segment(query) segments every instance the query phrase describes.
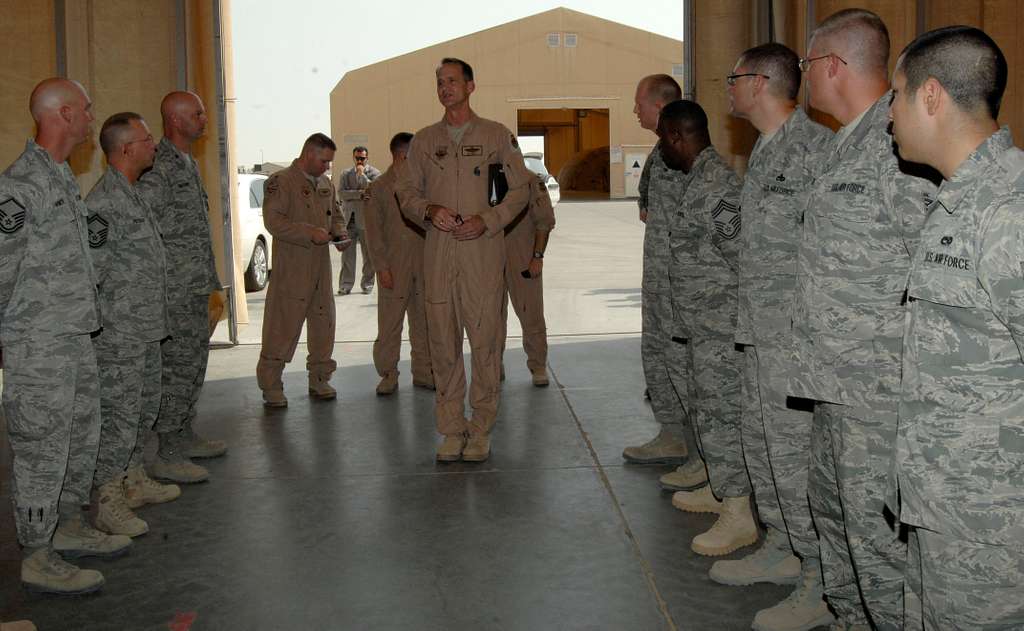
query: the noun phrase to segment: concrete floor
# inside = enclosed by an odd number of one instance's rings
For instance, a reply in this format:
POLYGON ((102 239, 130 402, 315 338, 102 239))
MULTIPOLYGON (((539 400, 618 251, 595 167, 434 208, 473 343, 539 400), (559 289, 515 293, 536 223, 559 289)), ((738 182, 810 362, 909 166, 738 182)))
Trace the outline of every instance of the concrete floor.
POLYGON ((532 388, 518 339, 510 339, 500 413, 490 460, 483 464, 436 464, 432 393, 410 387, 407 361, 396 396, 376 398, 370 343, 374 294, 338 298, 340 340, 334 354, 340 365, 333 381, 340 395, 336 402, 312 402, 306 397, 301 348, 285 379, 291 406, 282 412, 264 410, 253 374, 259 348, 251 344, 213 351, 196 427, 209 437, 227 440, 231 449, 225 457, 207 462, 212 481, 187 488, 177 502, 139 509, 152 531, 136 540, 131 555, 115 561, 80 561, 106 574, 104 590, 87 597, 61 598, 27 594, 19 586, 19 560, 10 502, 10 458, 5 431, 0 438, 0 620, 31 618, 42 629, 417 629, 748 630, 754 612, 783 598, 791 588, 767 585, 739 588, 716 585, 706 577, 712 561, 689 551, 690 539, 710 526, 714 516, 680 513, 657 486, 657 478, 668 468, 623 466, 621 448, 653 436, 657 427, 644 401, 639 349, 640 229, 632 203, 562 204, 548 262, 546 293, 551 324, 550 389, 532 388))

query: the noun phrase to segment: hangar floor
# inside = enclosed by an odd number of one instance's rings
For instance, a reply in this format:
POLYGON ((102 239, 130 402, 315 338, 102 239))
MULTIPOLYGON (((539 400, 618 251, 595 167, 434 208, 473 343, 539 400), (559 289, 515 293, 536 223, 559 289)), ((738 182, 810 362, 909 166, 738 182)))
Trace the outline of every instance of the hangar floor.
MULTIPOLYGON (((532 388, 518 340, 510 340, 501 408, 491 459, 482 465, 435 463, 431 392, 411 388, 405 361, 400 390, 390 398, 375 397, 370 343, 350 340, 336 346, 338 401, 312 403, 304 393, 302 346, 286 377, 290 408, 272 412, 263 409, 253 374, 259 346, 248 345, 213 351, 196 425, 204 434, 229 441, 228 456, 208 462, 213 480, 185 489, 180 500, 139 510, 152 527, 127 556, 110 562, 82 560, 81 565, 101 570, 108 581, 100 593, 82 598, 57 598, 27 594, 19 587, 19 556, 11 515, 9 447, 0 443, 0 620, 33 619, 41 629, 418 629, 695 629, 748 630, 754 612, 783 598, 791 588, 767 585, 739 588, 718 585, 706 577, 712 561, 689 551, 689 541, 712 524, 713 516, 679 513, 656 484, 665 467, 623 466, 621 448, 654 435, 655 423, 642 399, 643 381, 639 358, 639 229, 630 203, 606 203, 596 210, 570 204, 558 208, 562 229, 583 222, 594 225, 588 236, 565 233, 551 260, 566 260, 562 273, 550 265, 549 311, 554 329, 550 352, 551 388, 532 388), (633 329, 623 329, 622 313, 609 310, 610 324, 595 320, 593 332, 584 330, 596 303, 584 301, 582 287, 612 287, 589 300, 609 300, 631 314, 633 329), (630 259, 628 269, 598 272, 578 260, 577 247, 630 259), (632 290, 615 291, 617 277, 632 272, 632 290), (606 285, 590 283, 594 274, 606 276, 606 285)), ((340 320, 370 297, 338 298, 340 320)))

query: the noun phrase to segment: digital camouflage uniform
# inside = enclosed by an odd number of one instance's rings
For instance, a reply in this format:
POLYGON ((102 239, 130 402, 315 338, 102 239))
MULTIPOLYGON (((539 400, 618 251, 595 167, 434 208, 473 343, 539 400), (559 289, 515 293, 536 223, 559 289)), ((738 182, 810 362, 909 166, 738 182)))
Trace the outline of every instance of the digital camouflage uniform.
POLYGON ((907 596, 908 624, 923 612, 925 629, 1024 629, 1024 392, 1024 157, 1004 127, 979 146, 940 188, 920 240, 910 273, 903 368, 903 389, 894 469, 900 495, 892 485, 888 505, 897 510, 901 522, 913 526, 907 596))
POLYGON ((392 166, 372 182, 366 191, 368 199, 363 207, 366 230, 366 241, 374 269, 378 271, 390 270, 394 288, 380 287, 378 291, 378 334, 373 347, 374 364, 379 376, 383 376, 396 372, 400 356, 403 322, 408 314, 411 369, 414 383, 433 384, 424 301, 423 272, 423 256, 425 241, 424 229, 414 224, 402 215, 395 192, 400 167, 392 166))
POLYGON ((210 228, 208 199, 195 160, 177 149, 166 137, 158 144, 153 167, 142 176, 137 185, 139 191, 152 210, 164 242, 167 277, 167 321, 169 338, 162 345, 162 365, 161 406, 155 428, 159 434, 168 435, 181 431, 189 436, 196 413, 196 406, 205 377, 209 350, 209 294, 221 288, 215 266, 210 228))
POLYGON ((358 174, 354 166, 342 172, 338 184, 339 199, 341 200, 343 217, 342 224, 353 243, 341 254, 341 267, 339 271, 339 290, 351 290, 354 284, 356 272, 356 243, 358 242, 363 258, 360 287, 364 289, 373 287, 375 270, 371 255, 369 241, 366 230, 364 194, 369 185, 381 175, 380 170, 366 163, 363 175, 358 174))
POLYGON ((794 550, 805 560, 812 559, 816 565, 820 553, 807 499, 808 454, 812 421, 811 408, 787 405, 786 378, 793 369, 789 355, 791 327, 790 313, 795 291, 800 218, 817 167, 833 135, 829 129, 810 120, 802 109, 797 108, 771 138, 759 137, 750 158, 741 196, 743 216, 739 265, 738 320, 735 342, 744 348, 742 435, 743 451, 762 522, 789 539, 794 550))
POLYGON ((688 381, 688 360, 677 352, 671 367, 668 355, 673 353, 671 338, 673 312, 669 273, 671 254, 669 242, 669 226, 682 203, 686 190, 687 174, 667 168, 661 156, 659 143, 652 151, 645 164, 640 183, 641 196, 640 205, 648 211, 644 231, 641 303, 642 317, 641 354, 644 374, 653 415, 664 430, 687 446, 690 454, 697 448, 686 389, 674 389, 670 370, 678 374, 681 384, 688 381))
POLYGON ((500 395, 500 371, 499 340, 506 254, 504 228, 527 203, 532 174, 528 171, 514 135, 502 124, 472 115, 457 142, 444 119, 416 133, 396 187, 403 215, 422 226, 428 205, 440 203, 465 219, 478 215, 487 227, 477 239, 457 241, 451 232, 427 229, 423 268, 430 354, 436 389, 435 408, 438 433, 447 436, 489 434, 496 420, 500 395), (468 395, 473 417, 465 419, 466 379, 462 348, 464 335, 468 336, 471 349, 472 375, 468 395), (498 172, 503 173, 509 189, 499 202, 495 190, 498 172))
POLYGON ((895 438, 902 341, 903 298, 909 264, 934 186, 931 182, 902 172, 888 129, 889 93, 884 95, 833 140, 813 188, 803 217, 793 321, 796 356, 801 368, 790 375, 788 394, 815 401, 808 491, 813 517, 819 533, 824 583, 829 602, 846 624, 866 622, 865 607, 880 630, 903 628, 902 586, 906 547, 883 512, 885 484, 895 438))
POLYGON ((59 517, 78 517, 81 505, 89 503, 100 430, 98 379, 94 347, 89 335, 100 328, 95 274, 88 255, 87 209, 74 176, 66 162, 58 164, 33 140, 19 157, 0 177, 0 339, 4 356, 3 408, 13 455, 13 498, 19 543, 30 549, 49 545, 59 517))
MULTIPOLYGON (((527 269, 533 258, 536 232, 551 232, 555 225, 555 216, 544 178, 538 176, 531 182, 529 202, 526 207, 505 229, 507 259, 505 266, 506 293, 502 309, 503 329, 507 329, 508 305, 510 301, 521 326, 523 348, 527 356, 527 365, 531 372, 546 367, 548 350, 543 298, 543 277, 524 278, 521 272, 527 269)), ((501 353, 503 356, 507 333, 503 331, 501 337, 501 353)))
POLYGON ((702 457, 707 465, 709 484, 716 497, 746 497, 751 491, 740 444, 740 375, 742 355, 735 347, 738 259, 740 244, 740 180, 714 148, 709 146, 697 156, 683 186, 684 194, 668 216, 666 235, 671 256, 667 269, 672 308, 671 339, 666 356, 672 385, 688 403, 702 457))
POLYGON ((160 341, 166 336, 166 264, 163 245, 155 218, 136 188, 117 168, 110 167, 87 197, 90 254, 98 281, 100 307, 104 322, 103 331, 94 339, 100 378, 100 400, 102 424, 94 484, 98 487, 120 477, 129 465, 141 465, 146 433, 154 424, 160 409, 161 367, 160 341))

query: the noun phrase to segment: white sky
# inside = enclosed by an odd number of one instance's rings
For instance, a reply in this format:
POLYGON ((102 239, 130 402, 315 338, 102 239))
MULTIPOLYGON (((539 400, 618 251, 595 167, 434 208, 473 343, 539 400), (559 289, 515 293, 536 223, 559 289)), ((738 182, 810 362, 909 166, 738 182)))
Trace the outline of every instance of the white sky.
POLYGON ((231 3, 236 105, 235 151, 240 166, 266 161, 289 162, 296 156, 304 137, 317 130, 330 134, 329 93, 347 71, 561 6, 680 40, 684 37, 682 0, 519 0, 513 3, 454 0, 235 0, 231 3))

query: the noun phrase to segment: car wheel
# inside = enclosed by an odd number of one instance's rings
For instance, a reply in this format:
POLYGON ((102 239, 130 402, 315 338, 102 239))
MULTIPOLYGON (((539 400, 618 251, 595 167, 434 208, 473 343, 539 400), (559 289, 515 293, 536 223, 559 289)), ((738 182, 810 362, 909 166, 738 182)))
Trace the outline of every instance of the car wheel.
POLYGON ((244 279, 246 292, 255 292, 263 290, 267 284, 269 276, 269 267, 266 246, 262 240, 257 240, 254 246, 249 265, 245 272, 244 279))

